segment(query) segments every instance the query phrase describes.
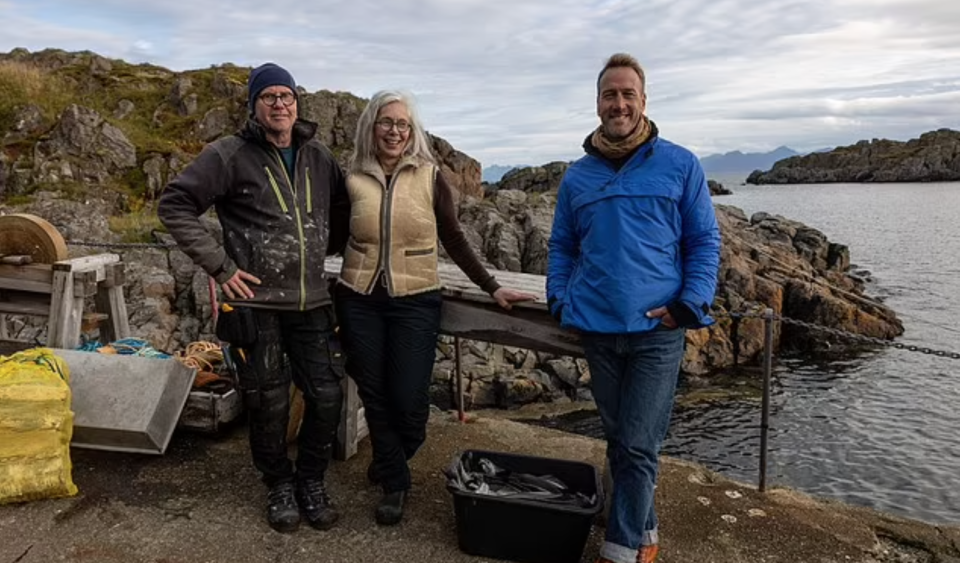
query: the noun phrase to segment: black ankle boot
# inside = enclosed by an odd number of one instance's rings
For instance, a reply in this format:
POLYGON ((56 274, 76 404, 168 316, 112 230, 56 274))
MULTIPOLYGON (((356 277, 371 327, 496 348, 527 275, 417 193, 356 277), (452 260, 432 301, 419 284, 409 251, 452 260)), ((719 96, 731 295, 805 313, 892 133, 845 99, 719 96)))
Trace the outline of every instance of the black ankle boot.
POLYGON ((297 497, 300 507, 306 517, 308 523, 314 528, 320 530, 326 530, 332 527, 339 518, 339 512, 333 505, 325 489, 324 481, 315 479, 305 479, 298 484, 297 497))
POLYGON ((377 507, 375 515, 376 522, 381 525, 397 525, 402 519, 405 500, 406 495, 406 491, 396 491, 398 492, 385 493, 377 507))
POLYGON ((267 520, 270 526, 275 530, 282 533, 289 533, 297 530, 300 522, 299 512, 295 497, 293 483, 282 483, 271 488, 267 496, 268 505, 267 512, 267 520))

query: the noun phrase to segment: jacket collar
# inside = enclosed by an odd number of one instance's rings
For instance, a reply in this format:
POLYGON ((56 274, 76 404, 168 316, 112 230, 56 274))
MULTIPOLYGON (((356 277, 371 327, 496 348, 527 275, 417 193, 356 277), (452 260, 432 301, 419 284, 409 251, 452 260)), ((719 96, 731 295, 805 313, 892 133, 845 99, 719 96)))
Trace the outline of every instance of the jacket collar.
POLYGON ((583 149, 587 154, 595 157, 613 166, 618 170, 622 168, 627 163, 634 159, 639 154, 645 154, 655 146, 659 138, 659 132, 655 122, 651 121, 651 130, 649 138, 635 150, 624 158, 613 160, 603 155, 591 142, 593 134, 592 130, 586 137, 582 145, 583 149))
MULTIPOLYGON (((297 147, 302 146, 314 138, 318 129, 318 124, 304 119, 298 118, 294 124, 292 133, 293 145, 297 147)), ((267 146, 273 146, 267 139, 263 127, 252 117, 248 119, 238 135, 247 140, 254 141, 267 146)))
MULTIPOLYGON (((359 169, 361 172, 368 175, 378 180, 385 189, 387 185, 386 175, 379 162, 374 158, 368 158, 361 162, 359 169)), ((418 160, 411 156, 404 156, 397 165, 394 171, 393 175, 397 174, 407 167, 417 167, 421 164, 418 160)))

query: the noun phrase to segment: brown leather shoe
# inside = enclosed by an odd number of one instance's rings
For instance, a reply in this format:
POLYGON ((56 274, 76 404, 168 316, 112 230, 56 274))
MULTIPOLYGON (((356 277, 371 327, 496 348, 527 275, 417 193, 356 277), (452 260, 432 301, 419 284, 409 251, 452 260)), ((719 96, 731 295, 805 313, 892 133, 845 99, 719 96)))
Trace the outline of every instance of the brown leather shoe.
POLYGON ((636 563, 654 563, 658 555, 659 547, 656 543, 652 545, 642 545, 638 551, 636 563))

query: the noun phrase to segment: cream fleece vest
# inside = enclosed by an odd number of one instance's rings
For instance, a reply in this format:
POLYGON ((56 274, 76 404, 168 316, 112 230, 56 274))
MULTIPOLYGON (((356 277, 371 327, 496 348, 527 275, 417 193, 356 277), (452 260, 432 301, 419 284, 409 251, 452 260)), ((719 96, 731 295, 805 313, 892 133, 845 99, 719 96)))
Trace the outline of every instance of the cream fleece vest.
POLYGON ((364 172, 350 174, 346 181, 351 203, 350 235, 343 259, 340 281, 355 291, 366 294, 371 293, 381 270, 386 274, 387 289, 391 296, 398 297, 439 289, 440 285, 437 269, 438 257, 438 239, 434 200, 436 166, 429 164, 418 165, 405 161, 399 164, 390 185, 385 187, 385 176, 378 165, 364 165, 364 172))

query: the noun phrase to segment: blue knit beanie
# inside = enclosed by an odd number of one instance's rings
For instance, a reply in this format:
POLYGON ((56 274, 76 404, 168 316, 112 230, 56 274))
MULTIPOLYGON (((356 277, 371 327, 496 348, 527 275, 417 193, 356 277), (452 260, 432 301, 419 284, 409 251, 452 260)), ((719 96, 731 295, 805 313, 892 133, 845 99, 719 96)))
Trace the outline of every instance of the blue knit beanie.
POLYGON ((296 94, 296 84, 291 74, 283 68, 273 63, 265 63, 251 71, 248 81, 248 106, 251 114, 255 113, 255 106, 257 98, 261 91, 270 86, 285 86, 289 88, 296 94))

